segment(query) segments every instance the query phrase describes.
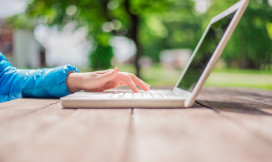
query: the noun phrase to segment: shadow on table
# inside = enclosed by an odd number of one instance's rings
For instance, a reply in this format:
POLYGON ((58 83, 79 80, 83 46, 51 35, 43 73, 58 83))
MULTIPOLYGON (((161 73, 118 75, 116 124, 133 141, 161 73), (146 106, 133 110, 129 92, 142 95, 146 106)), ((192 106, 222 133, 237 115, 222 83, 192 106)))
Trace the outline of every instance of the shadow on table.
MULTIPOLYGON (((252 105, 248 105, 244 103, 243 104, 235 102, 228 102, 208 101, 198 100, 197 103, 208 108, 212 109, 217 112, 219 113, 222 111, 226 111, 230 112, 241 113, 255 115, 265 115, 272 116, 272 114, 261 110, 257 107, 253 107, 252 105)), ((257 106, 258 105, 254 105, 255 106, 257 106)))

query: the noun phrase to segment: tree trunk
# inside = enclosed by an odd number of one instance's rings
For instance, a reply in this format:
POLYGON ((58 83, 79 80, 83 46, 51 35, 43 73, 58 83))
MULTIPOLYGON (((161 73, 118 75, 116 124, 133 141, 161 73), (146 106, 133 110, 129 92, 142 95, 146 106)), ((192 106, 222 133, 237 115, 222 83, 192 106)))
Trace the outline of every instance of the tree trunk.
POLYGON ((132 18, 133 23, 132 23, 133 25, 131 31, 131 38, 135 43, 136 47, 136 51, 134 63, 136 70, 136 74, 140 79, 141 77, 141 71, 140 73, 141 68, 139 62, 139 60, 141 56, 141 46, 138 39, 138 34, 139 18, 137 16, 133 16, 133 20, 132 18))
POLYGON ((131 6, 130 0, 125 0, 124 3, 124 4, 126 11, 130 18, 130 28, 129 28, 127 36, 133 40, 136 46, 136 51, 135 56, 134 65, 136 69, 136 73, 137 77, 141 78, 141 68, 139 62, 140 57, 142 52, 140 43, 138 37, 138 31, 140 23, 140 19, 138 15, 133 14, 130 10, 130 4, 131 6))

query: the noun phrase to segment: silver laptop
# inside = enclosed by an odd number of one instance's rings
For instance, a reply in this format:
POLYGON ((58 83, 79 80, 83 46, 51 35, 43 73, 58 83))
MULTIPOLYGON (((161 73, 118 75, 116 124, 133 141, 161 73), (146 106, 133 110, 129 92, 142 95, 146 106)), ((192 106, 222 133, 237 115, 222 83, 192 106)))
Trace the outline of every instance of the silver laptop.
POLYGON ((123 91, 88 92, 77 92, 68 96, 61 98, 62 106, 69 108, 115 108, 130 107, 153 108, 162 108, 185 107, 191 107, 200 91, 205 81, 212 69, 222 52, 232 34, 245 10, 248 4, 248 0, 241 0, 217 16, 213 17, 205 31, 181 76, 173 90, 151 90, 146 92, 142 91, 139 93, 133 93, 131 90, 123 91))

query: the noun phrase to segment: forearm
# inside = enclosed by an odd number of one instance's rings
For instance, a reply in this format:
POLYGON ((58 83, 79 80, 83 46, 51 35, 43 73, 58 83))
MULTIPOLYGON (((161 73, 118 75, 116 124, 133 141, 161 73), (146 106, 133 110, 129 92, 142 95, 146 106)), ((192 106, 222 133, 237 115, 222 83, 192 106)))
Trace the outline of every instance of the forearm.
POLYGON ((27 77, 27 81, 25 85, 22 90, 23 97, 61 97, 70 94, 66 82, 67 84, 67 76, 72 72, 79 72, 77 68, 74 67, 69 65, 64 65, 66 66, 61 66, 56 68, 36 70, 27 77))
POLYGON ((69 90, 68 90, 66 82, 67 80, 67 76, 72 72, 79 72, 79 70, 73 66, 67 65, 49 69, 41 69, 33 70, 25 69, 21 70, 11 65, 4 55, 3 56, 0 51, 0 102, 8 101, 13 99, 25 97, 61 97, 70 94, 69 90))
POLYGON ((13 99, 25 97, 39 97, 48 98, 48 97, 52 98, 61 97, 70 94, 66 84, 67 75, 72 71, 79 72, 76 68, 68 65, 50 69, 25 70, 17 69, 13 67, 4 68, 6 70, 1 71, 0 80, 0 102, 8 101, 13 99))

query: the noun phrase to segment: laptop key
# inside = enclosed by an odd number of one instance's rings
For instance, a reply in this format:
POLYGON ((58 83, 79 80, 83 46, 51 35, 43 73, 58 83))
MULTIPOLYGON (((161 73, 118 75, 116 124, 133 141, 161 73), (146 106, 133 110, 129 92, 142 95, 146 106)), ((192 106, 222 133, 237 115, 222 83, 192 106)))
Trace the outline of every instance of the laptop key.
POLYGON ((148 92, 142 92, 143 97, 146 98, 153 98, 153 96, 148 92))
POLYGON ((136 98, 143 98, 143 95, 140 93, 133 93, 133 97, 136 98))
POLYGON ((117 93, 113 93, 112 96, 114 98, 123 98, 124 97, 124 93, 123 92, 119 92, 117 93))
POLYGON ((127 98, 132 98, 133 97, 133 93, 124 93, 124 96, 122 97, 127 98))
POLYGON ((162 98, 162 96, 158 93, 156 92, 158 91, 150 91, 150 95, 151 94, 153 98, 162 98))

